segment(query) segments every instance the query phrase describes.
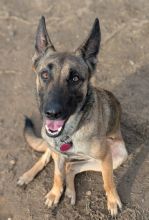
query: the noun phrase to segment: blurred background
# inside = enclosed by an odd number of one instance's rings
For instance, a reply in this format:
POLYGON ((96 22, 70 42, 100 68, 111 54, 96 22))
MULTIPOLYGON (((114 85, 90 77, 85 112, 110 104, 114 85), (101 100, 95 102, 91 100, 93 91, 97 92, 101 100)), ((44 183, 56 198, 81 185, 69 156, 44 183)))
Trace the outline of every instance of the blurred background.
POLYGON ((52 186, 53 172, 53 163, 49 164, 30 185, 23 189, 16 186, 17 178, 37 161, 40 155, 32 151, 25 142, 23 137, 24 115, 30 115, 38 121, 35 91, 35 77, 32 71, 32 64, 31 59, 34 53, 34 43, 35 35, 39 19, 41 15, 45 16, 50 37, 57 50, 61 51, 66 50, 71 51, 78 47, 86 37, 96 17, 100 19, 102 38, 101 48, 99 56, 99 61, 96 73, 96 86, 111 90, 121 102, 123 111, 122 124, 122 130, 129 154, 128 161, 115 172, 115 178, 124 206, 117 219, 125 220, 148 219, 149 213, 148 207, 149 195, 149 181, 148 172, 149 158, 148 154, 149 136, 149 42, 149 0, 87 0, 83 1, 77 0, 54 1, 50 0, 0 0, 0 111, 0 220, 10 219, 17 220, 49 220, 53 219, 64 220, 75 219, 79 220, 102 219, 110 219, 106 206, 106 200, 102 185, 102 180, 99 174, 95 173, 83 173, 76 178, 77 199, 77 203, 75 207, 71 207, 68 200, 63 197, 59 207, 49 211, 44 204, 44 197, 52 186))

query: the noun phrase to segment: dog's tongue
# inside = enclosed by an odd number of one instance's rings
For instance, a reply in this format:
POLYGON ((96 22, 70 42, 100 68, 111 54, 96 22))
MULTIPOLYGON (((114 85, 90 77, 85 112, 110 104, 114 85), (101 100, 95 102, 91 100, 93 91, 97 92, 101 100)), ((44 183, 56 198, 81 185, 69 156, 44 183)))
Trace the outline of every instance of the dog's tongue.
POLYGON ((54 120, 46 119, 46 125, 48 129, 52 131, 56 131, 64 125, 64 120, 59 120, 61 119, 57 120, 54 120))

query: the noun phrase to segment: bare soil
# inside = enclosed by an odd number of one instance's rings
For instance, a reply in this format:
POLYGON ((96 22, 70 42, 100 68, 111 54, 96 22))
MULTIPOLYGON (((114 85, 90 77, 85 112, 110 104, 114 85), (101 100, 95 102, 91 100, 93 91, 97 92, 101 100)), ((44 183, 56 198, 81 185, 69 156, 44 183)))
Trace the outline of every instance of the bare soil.
POLYGON ((58 207, 51 210, 47 209, 44 204, 44 197, 51 187, 53 178, 53 161, 25 188, 20 188, 16 186, 17 179, 25 171, 31 167, 40 156, 40 154, 32 151, 25 142, 23 135, 24 115, 32 115, 35 120, 38 114, 35 95, 35 77, 32 73, 31 66, 31 60, 34 50, 34 37, 40 15, 45 15, 49 32, 56 48, 60 50, 71 50, 77 47, 86 38, 87 34, 90 29, 95 17, 99 17, 100 19, 102 34, 102 43, 99 58, 99 64, 97 68, 96 77, 97 86, 107 89, 113 92, 120 101, 123 109, 122 126, 122 130, 126 144, 129 153, 129 157, 126 163, 114 172, 116 182, 123 204, 123 208, 116 219, 121 220, 145 220, 149 219, 149 132, 149 0, 124 1, 120 0, 88 0, 84 1, 76 0, 67 0, 63 1, 57 0, 31 0, 0 0, 0 107, 0 216, 0 220, 10 219, 15 220, 70 220, 111 219, 106 208, 106 200, 102 184, 102 179, 99 173, 86 172, 76 176, 77 204, 73 207, 69 204, 69 200, 63 197, 58 207))

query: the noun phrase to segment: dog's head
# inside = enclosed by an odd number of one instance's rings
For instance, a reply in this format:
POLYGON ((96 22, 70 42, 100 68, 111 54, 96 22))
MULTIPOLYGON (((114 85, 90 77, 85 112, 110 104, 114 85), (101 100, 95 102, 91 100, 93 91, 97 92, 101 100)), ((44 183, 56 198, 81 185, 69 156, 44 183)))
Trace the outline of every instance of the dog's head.
POLYGON ((57 52, 50 39, 48 33, 46 29, 45 18, 41 17, 37 31, 36 37, 35 50, 35 54, 33 58, 33 68, 37 75, 37 79, 36 81, 39 104, 41 113, 43 117, 46 130, 49 136, 53 137, 57 137, 62 132, 65 125, 70 116, 74 114, 78 110, 82 107, 86 97, 89 83, 92 73, 95 69, 97 61, 97 55, 99 50, 100 42, 100 30, 99 21, 100 20, 96 19, 93 26, 88 38, 75 52, 71 53, 62 53, 57 52))

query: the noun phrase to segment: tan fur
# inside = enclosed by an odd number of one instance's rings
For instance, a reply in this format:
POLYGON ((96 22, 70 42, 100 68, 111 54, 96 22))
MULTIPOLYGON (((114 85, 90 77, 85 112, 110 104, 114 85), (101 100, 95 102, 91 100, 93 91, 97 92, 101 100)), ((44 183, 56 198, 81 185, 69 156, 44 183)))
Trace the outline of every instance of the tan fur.
POLYGON ((54 204, 55 205, 58 203, 60 198, 63 191, 64 172, 64 165, 65 161, 64 158, 62 158, 57 154, 54 152, 52 152, 52 157, 54 161, 55 166, 54 177, 54 181, 53 186, 49 193, 46 196, 46 200, 45 204, 49 207, 50 207, 54 204))
POLYGON ((48 143, 44 140, 42 138, 38 138, 35 134, 33 130, 34 129, 28 128, 30 129, 25 130, 25 134, 24 135, 26 140, 30 146, 31 147, 36 151, 41 152, 45 152, 49 147, 48 148, 48 143))

